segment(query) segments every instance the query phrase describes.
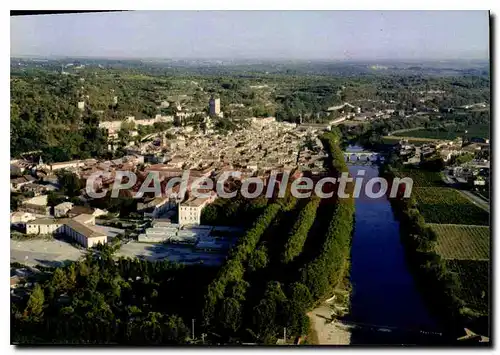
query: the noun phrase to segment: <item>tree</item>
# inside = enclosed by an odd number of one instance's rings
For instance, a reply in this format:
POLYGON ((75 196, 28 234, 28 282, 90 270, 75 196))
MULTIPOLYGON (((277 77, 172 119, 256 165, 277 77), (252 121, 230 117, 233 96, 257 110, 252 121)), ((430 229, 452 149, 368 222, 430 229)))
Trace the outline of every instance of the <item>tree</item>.
POLYGON ((28 300, 27 305, 24 312, 24 316, 35 321, 39 321, 43 315, 43 308, 45 300, 43 290, 40 284, 36 284, 28 300))
POLYGON ((167 343, 174 344, 181 344, 185 343, 189 335, 189 330, 183 321, 179 316, 175 315, 168 316, 165 326, 166 324, 166 330, 164 335, 164 339, 165 339, 167 343))
POLYGON ((62 291, 66 290, 67 286, 67 280, 65 272, 60 268, 57 268, 54 272, 51 282, 55 290, 59 292, 62 291))
POLYGON ((63 170, 57 172, 56 174, 58 178, 59 185, 60 185, 63 192, 70 197, 75 197, 79 195, 82 188, 83 187, 81 182, 77 175, 71 172, 67 171, 63 169, 63 170))
POLYGON ((47 195, 47 205, 52 207, 57 205, 65 201, 67 199, 59 193, 54 191, 49 191, 47 195))
POLYGON ((241 306, 237 299, 231 298, 226 298, 222 304, 222 306, 218 314, 219 322, 224 329, 229 332, 236 333, 239 328, 241 324, 241 306))
POLYGON ((251 255, 248 265, 249 271, 253 272, 259 269, 262 269, 266 267, 268 263, 267 248, 264 246, 259 246, 251 255))

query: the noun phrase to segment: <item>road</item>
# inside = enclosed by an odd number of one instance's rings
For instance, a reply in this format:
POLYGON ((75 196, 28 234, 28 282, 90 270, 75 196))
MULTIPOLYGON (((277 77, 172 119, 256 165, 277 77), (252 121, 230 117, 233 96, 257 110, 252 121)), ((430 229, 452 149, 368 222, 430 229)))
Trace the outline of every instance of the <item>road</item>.
MULTIPOLYGON (((474 204, 486 211, 490 213, 490 209, 489 202, 478 196, 472 192, 465 190, 455 189, 458 191, 465 197, 474 204)), ((445 183, 451 187, 456 187, 457 184, 451 179, 449 177, 445 172, 441 172, 441 175, 442 179, 445 183)))
POLYGON ((461 193, 473 203, 479 207, 483 209, 488 212, 490 212, 490 207, 488 202, 469 191, 461 190, 457 190, 461 193))

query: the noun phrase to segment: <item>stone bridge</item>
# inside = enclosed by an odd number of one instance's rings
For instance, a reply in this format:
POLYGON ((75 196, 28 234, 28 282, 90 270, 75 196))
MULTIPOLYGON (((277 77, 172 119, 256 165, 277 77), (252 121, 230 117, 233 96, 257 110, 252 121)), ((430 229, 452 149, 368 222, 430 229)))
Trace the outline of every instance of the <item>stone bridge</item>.
POLYGON ((356 163, 367 162, 375 163, 377 162, 381 162, 385 160, 385 157, 380 153, 368 151, 361 151, 357 152, 344 152, 344 157, 347 163, 348 162, 356 163))

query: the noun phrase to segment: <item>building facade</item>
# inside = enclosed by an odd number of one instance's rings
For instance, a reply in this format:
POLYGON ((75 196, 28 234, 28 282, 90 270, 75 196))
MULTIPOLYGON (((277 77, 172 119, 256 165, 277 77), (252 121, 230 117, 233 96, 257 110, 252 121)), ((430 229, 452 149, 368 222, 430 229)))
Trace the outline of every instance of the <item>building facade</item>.
POLYGON ((64 232, 63 226, 64 225, 62 220, 57 220, 50 218, 43 218, 41 219, 37 219, 26 223, 26 234, 33 235, 43 235, 60 234, 64 232))
POLYGON ((95 221, 95 216, 82 214, 74 218, 69 218, 57 219, 47 218, 37 219, 26 223, 26 234, 39 235, 62 234, 70 237, 86 248, 90 248, 98 244, 105 244, 107 241, 107 236, 105 232, 98 227, 94 225, 95 221))
POLYGON ((179 204, 178 207, 178 216, 180 225, 201 225, 201 213, 204 207, 215 200, 215 196, 211 195, 210 197, 206 198, 201 198, 199 197, 195 198, 191 198, 186 201, 179 204))
POLYGON ((54 217, 58 218, 65 217, 66 217, 67 214, 69 210, 71 210, 73 207, 73 203, 69 202, 63 202, 55 206, 54 207, 54 217))

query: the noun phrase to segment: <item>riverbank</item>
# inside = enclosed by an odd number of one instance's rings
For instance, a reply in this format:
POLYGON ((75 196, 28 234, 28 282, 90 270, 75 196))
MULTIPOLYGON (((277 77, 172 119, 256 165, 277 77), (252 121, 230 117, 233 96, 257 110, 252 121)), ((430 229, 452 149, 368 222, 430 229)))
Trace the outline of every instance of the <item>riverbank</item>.
POLYGON ((311 343, 317 341, 317 345, 351 345, 351 333, 348 327, 347 327, 340 322, 334 321, 334 311, 328 305, 322 305, 307 314, 311 322, 311 326, 315 334, 316 338, 311 343))
MULTIPOLYGON (((407 199, 399 198, 391 199, 392 209, 400 225, 401 241, 405 248, 407 263, 411 270, 418 288, 431 312, 440 321, 442 328, 446 331, 443 335, 443 341, 450 345, 455 344, 457 339, 462 335, 464 328, 471 327, 482 334, 488 334, 488 319, 483 317, 472 311, 463 296, 463 288, 469 288, 471 280, 467 278, 467 283, 462 284, 461 276, 451 269, 449 261, 436 251, 437 234, 425 220, 420 210, 421 206, 416 202, 414 195, 407 199)), ((388 180, 390 186, 395 175, 391 167, 387 166, 382 175, 388 180)))

